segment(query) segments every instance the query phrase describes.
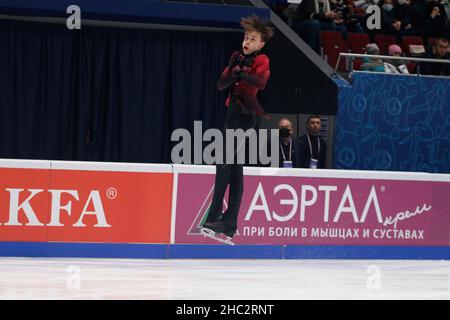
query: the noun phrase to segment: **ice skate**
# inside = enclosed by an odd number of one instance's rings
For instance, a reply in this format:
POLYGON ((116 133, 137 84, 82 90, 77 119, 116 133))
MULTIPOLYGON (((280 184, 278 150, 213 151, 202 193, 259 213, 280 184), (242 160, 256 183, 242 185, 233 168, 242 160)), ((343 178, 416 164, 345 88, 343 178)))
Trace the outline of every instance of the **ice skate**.
POLYGON ((203 236, 206 237, 207 237, 220 242, 226 244, 234 246, 235 244, 230 237, 226 237, 225 239, 217 235, 216 232, 210 229, 203 227, 200 231, 203 236))

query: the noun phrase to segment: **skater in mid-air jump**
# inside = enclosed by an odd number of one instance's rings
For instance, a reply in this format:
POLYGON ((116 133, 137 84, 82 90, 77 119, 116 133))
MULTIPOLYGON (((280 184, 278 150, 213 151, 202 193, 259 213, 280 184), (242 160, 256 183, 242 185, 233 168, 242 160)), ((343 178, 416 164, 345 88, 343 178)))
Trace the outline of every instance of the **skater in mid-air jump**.
MULTIPOLYGON (((270 74, 269 65, 269 58, 259 52, 273 35, 273 28, 268 24, 255 15, 241 19, 240 23, 244 30, 244 39, 242 43, 242 49, 233 53, 225 69, 218 80, 217 86, 218 90, 229 89, 229 94, 225 103, 227 110, 224 129, 240 129, 247 130, 256 126, 257 115, 267 116, 257 99, 258 90, 264 89, 270 74)), ((237 220, 243 192, 243 164, 237 164, 236 155, 246 144, 234 146, 234 163, 216 164, 216 171, 214 193, 212 202, 202 229, 202 234, 218 240, 217 234, 221 233, 228 237, 225 242, 232 244, 231 240, 237 231, 237 220), (222 213, 222 204, 226 189, 230 185, 228 207, 226 212, 222 213)))

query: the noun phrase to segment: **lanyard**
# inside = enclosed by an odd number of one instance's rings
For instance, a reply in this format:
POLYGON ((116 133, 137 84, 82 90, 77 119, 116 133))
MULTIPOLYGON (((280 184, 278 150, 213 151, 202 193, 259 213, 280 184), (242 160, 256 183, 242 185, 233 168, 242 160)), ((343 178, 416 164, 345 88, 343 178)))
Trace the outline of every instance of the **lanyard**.
MULTIPOLYGON (((290 139, 289 155, 289 160, 287 161, 291 161, 292 151, 292 139, 290 139)), ((286 158, 283 147, 281 141, 280 143, 280 147, 282 152, 283 158, 283 160, 286 160, 286 158)))
MULTIPOLYGON (((307 136, 309 144, 311 158, 313 158, 312 146, 310 138, 308 133, 307 132, 307 136)), ((317 137, 318 143, 318 150, 317 157, 319 157, 320 149, 320 141, 319 137, 317 137)))

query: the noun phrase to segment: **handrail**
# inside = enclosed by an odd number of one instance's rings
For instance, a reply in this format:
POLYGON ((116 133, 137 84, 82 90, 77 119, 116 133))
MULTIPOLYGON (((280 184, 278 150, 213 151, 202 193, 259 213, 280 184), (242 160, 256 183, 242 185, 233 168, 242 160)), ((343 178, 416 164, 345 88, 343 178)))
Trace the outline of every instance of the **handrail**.
POLYGON ((439 63, 443 63, 450 64, 450 60, 442 59, 419 58, 413 57, 403 57, 379 55, 358 54, 352 53, 339 53, 339 55, 334 71, 335 75, 336 74, 340 62, 341 56, 353 58, 364 58, 362 57, 378 58, 392 60, 404 60, 416 62, 422 62, 439 63))

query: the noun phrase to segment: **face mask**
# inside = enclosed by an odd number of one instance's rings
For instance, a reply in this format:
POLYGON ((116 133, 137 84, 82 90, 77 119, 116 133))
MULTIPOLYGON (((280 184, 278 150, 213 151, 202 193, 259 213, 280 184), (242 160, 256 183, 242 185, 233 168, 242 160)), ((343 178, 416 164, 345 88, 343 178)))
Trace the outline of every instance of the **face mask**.
POLYGON ((280 137, 289 137, 290 135, 290 130, 288 128, 284 127, 280 129, 279 128, 279 133, 280 137))
POLYGON ((393 5, 391 4, 383 4, 382 9, 383 7, 383 10, 387 11, 391 11, 393 9, 393 5))
POLYGON ((401 5, 405 4, 408 2, 405 0, 398 0, 398 4, 401 5))

